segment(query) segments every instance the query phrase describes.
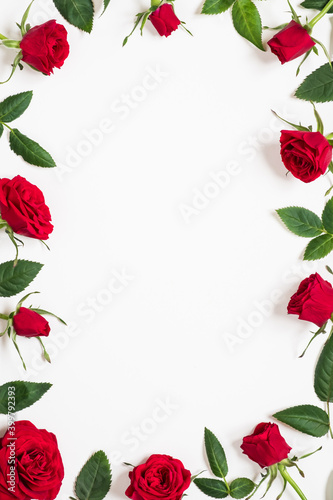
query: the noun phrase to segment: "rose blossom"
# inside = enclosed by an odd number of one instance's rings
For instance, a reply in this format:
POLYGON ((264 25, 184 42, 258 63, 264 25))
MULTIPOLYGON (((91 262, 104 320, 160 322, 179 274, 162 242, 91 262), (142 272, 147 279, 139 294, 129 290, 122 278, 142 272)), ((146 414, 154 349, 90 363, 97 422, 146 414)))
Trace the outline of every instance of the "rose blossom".
POLYGON ((282 130, 280 139, 281 147, 281 158, 286 168, 291 172, 293 176, 307 183, 311 182, 325 173, 332 159, 332 148, 327 139, 319 132, 282 130))
POLYGON ((131 483, 124 494, 134 500, 180 500, 185 490, 189 487, 191 480, 191 475, 190 471, 185 469, 181 461, 170 457, 172 456, 155 454, 150 456, 146 463, 140 465, 134 468, 129 474, 131 483))
POLYGON ((7 222, 15 233, 37 239, 46 240, 53 229, 53 225, 50 223, 51 217, 49 209, 46 205, 42 191, 36 186, 27 181, 26 179, 18 175, 12 179, 4 178, 0 179, 0 214, 2 219, 7 222))
POLYGON ((267 42, 273 54, 277 56, 281 63, 283 64, 297 58, 310 50, 315 44, 306 29, 298 23, 293 20, 284 28, 280 31, 267 42))
POLYGON ((26 337, 49 336, 50 328, 49 324, 45 318, 36 312, 24 307, 20 307, 18 313, 14 315, 13 320, 13 326, 15 331, 17 335, 26 337))
POLYGON ((174 12, 173 6, 168 3, 163 4, 150 14, 149 19, 152 23, 155 28, 158 32, 160 36, 168 37, 172 32, 176 30, 181 23, 177 17, 174 12))
POLYGON ((318 327, 322 327, 326 321, 330 318, 333 312, 333 289, 331 284, 327 281, 323 280, 319 274, 316 273, 303 280, 300 284, 296 293, 291 298, 288 305, 288 313, 298 315, 299 319, 315 323, 318 327))
POLYGON ((64 475, 64 469, 62 459, 58 447, 56 437, 51 433, 45 430, 36 428, 30 421, 17 421, 13 431, 8 431, 0 441, 0 500, 54 500, 57 496, 61 486, 64 475), (7 479, 15 476, 15 483, 12 487, 12 479, 7 479), (14 456, 14 466, 11 462, 14 456), (14 476, 9 473, 14 470, 14 476))
POLYGON ((63 25, 57 24, 55 20, 51 20, 29 29, 20 42, 20 47, 22 51, 22 61, 28 64, 44 74, 50 75, 53 71, 53 67, 60 68, 69 54, 69 45, 67 41, 67 32, 63 25))
POLYGON ((287 458, 291 449, 284 439, 281 435, 278 427, 276 424, 268 423, 259 423, 252 434, 243 438, 243 442, 241 448, 246 455, 252 460, 257 463, 263 468, 276 464, 287 458))

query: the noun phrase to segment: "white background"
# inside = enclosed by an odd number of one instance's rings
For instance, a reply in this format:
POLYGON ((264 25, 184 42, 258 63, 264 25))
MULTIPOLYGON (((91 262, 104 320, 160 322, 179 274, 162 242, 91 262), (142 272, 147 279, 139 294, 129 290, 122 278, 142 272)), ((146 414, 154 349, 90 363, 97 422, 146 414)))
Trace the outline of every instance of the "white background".
MULTIPOLYGON (((301 280, 317 269, 325 279, 331 279, 324 266, 333 262, 331 256, 318 264, 301 262, 306 241, 287 232, 274 213, 275 209, 295 204, 320 212, 324 205, 324 194, 329 185, 328 175, 307 186, 286 173, 279 156, 279 130, 285 127, 271 114, 271 109, 292 120, 314 125, 311 105, 291 97, 303 78, 326 60, 313 54, 296 80, 297 61, 284 66, 269 52, 264 54, 236 35, 229 13, 219 16, 201 16, 201 1, 177 0, 175 10, 194 35, 193 39, 181 29, 162 40, 148 22, 143 37, 137 31, 122 49, 122 39, 131 31, 135 14, 150 6, 143 0, 113 0, 104 16, 96 19, 92 35, 85 34, 64 22, 50 1, 36 0, 29 17, 33 25, 54 18, 68 29, 71 52, 62 69, 48 78, 29 69, 17 71, 10 83, 0 88, 0 98, 32 88, 35 93, 30 107, 14 126, 40 143, 56 158, 58 169, 48 170, 30 166, 10 151, 5 133, 0 142, 1 176, 11 178, 20 173, 43 190, 55 227, 49 241, 50 253, 40 242, 26 239, 19 257, 43 262, 46 266, 27 290, 42 292, 30 301, 63 317, 70 326, 66 329, 52 319, 50 337, 45 340, 53 365, 43 364, 36 340, 18 339, 29 370, 24 374, 13 345, 5 337, 0 343, 1 382, 17 379, 53 382, 53 388, 35 405, 18 416, 56 433, 67 473, 58 499, 65 500, 72 492, 72 482, 91 453, 104 448, 112 464, 114 481, 109 497, 122 498, 128 485, 128 469, 121 462, 142 463, 152 453, 166 453, 180 459, 193 474, 207 468, 203 447, 203 427, 208 426, 222 441, 229 461, 230 481, 240 475, 258 479, 260 468, 241 454, 240 442, 259 422, 272 420, 272 413, 295 404, 318 403, 312 387, 314 368, 323 340, 319 338, 303 360, 297 359, 310 337, 312 325, 285 314, 288 301, 301 280), (214 174, 227 180, 220 187, 211 185, 214 174), (113 277, 118 274, 128 276, 122 283, 113 277)), ((310 500, 333 500, 332 443, 328 438, 316 440, 281 425, 281 431, 297 456, 324 446, 321 452, 301 463, 306 479, 291 471, 310 500)), ((18 38, 15 22, 19 21, 27 3, 16 1, 2 5, 0 32, 18 38)), ((258 3, 264 24, 275 26, 290 19, 286 2, 270 0, 258 3)), ((1 48, 1 80, 7 76, 15 52, 1 48)), ((12 259, 14 251, 5 234, 0 234, 1 262, 12 259)), ((331 25, 327 17, 313 35, 329 45, 331 25)), ((325 119, 327 133, 333 130, 332 104, 317 107, 325 119)), ((1 312, 12 311, 21 296, 0 300, 1 312)), ((205 498, 193 484, 187 492, 192 500, 205 498)), ((283 485, 279 479, 266 498, 274 499, 283 485)), ((1 432, 6 429, 6 417, 0 419, 1 432)), ((290 489, 285 500, 297 498, 290 489)))

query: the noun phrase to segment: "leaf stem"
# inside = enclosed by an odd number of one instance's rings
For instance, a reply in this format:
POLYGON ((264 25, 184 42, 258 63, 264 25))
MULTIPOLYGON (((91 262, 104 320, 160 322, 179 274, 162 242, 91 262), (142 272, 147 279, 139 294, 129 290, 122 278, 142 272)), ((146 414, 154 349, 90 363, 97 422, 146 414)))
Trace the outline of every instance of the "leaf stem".
POLYGON ((283 465, 279 463, 278 466, 279 471, 284 480, 288 482, 296 492, 302 500, 307 500, 307 499, 304 494, 296 483, 291 477, 284 466, 283 465))
POLYGON ((4 314, 1 314, 0 312, 0 319, 7 320, 9 319, 9 316, 4 314))
POLYGON ((0 40, 4 40, 8 38, 0 33, 0 40))
POLYGON ((327 4, 325 6, 311 21, 307 23, 307 26, 309 26, 311 30, 317 22, 321 20, 321 19, 330 9, 333 5, 333 0, 329 0, 327 4))

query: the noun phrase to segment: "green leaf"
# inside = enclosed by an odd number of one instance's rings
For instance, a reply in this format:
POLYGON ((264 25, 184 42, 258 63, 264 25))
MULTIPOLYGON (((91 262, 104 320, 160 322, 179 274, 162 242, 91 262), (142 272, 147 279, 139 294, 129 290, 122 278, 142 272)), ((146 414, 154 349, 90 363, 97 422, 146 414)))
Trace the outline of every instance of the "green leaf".
POLYGON ((27 91, 8 97, 4 101, 0 102, 0 121, 3 122, 8 123, 14 120, 23 114, 28 107, 31 101, 33 95, 33 91, 27 91))
POLYGON ((60 13, 69 23, 82 30, 89 33, 91 32, 93 25, 94 8, 93 4, 91 0, 53 0, 56 7, 60 13))
POLYGON ((210 467, 214 475, 220 478, 225 478, 228 473, 228 466, 224 450, 222 446, 216 437, 209 429, 205 428, 205 433, 204 435, 206 452, 210 467))
POLYGON ((314 385, 315 391, 319 399, 324 402, 333 402, 333 334, 327 341, 323 348, 316 366, 315 373, 314 385))
POLYGON ((14 261, 10 261, 0 264, 0 297, 10 297, 23 291, 37 275, 43 266, 43 264, 25 260, 19 260, 14 268, 14 261))
POLYGON ((309 210, 302 207, 287 207, 280 209, 276 210, 276 211, 283 222, 290 231, 295 234, 302 237, 308 237, 312 238, 320 235, 323 231, 323 226, 322 222, 318 216, 313 212, 309 210))
POLYGON ((4 127, 2 123, 0 123, 0 139, 2 135, 4 130, 4 127))
POLYGON ((83 467, 76 481, 75 492, 79 500, 102 500, 107 494, 110 489, 111 483, 111 468, 107 456, 103 451, 97 451, 87 462, 83 467))
POLYGON ((260 16, 257 8, 251 0, 236 0, 233 6, 232 11, 232 17, 234 26, 237 32, 246 39, 248 40, 261 50, 265 50, 262 43, 262 25, 260 16))
POLYGON ((110 2, 110 0, 103 0, 104 9, 103 10, 102 15, 103 15, 108 6, 110 2))
POLYGON ((307 101, 320 102, 327 102, 333 100, 333 71, 328 62, 326 64, 320 67, 308 76, 298 88, 295 94, 297 98, 302 99, 307 101))
POLYGON ((248 495, 252 492, 255 487, 255 483, 253 483, 250 479, 246 478, 238 478, 231 482, 230 486, 229 484, 230 490, 230 496, 233 498, 237 499, 241 499, 248 495))
POLYGON ((326 412, 317 406, 309 405, 301 405, 289 408, 274 414, 273 417, 299 431, 314 437, 321 437, 327 434, 329 430, 329 418, 326 412))
POLYGON ((219 14, 229 9, 234 2, 236 0, 206 0, 203 6, 202 10, 202 14, 212 15, 215 14, 219 14))
POLYGON ((322 219, 324 227, 328 233, 333 234, 333 198, 332 198, 327 202, 322 215, 322 219))
POLYGON ((10 137, 9 141, 11 150, 15 153, 23 158, 27 162, 34 165, 46 168, 57 167, 53 159, 50 154, 46 151, 36 142, 24 135, 16 129, 12 129, 10 133, 10 137))
POLYGON ((21 381, 16 381, 10 382, 0 386, 0 414, 8 414, 8 406, 10 402, 14 407, 13 412, 19 411, 32 405, 40 399, 53 385, 49 383, 41 383, 21 381))
POLYGON ((313 260, 317 260, 322 258, 329 254, 333 249, 333 236, 329 234, 324 234, 312 240, 311 240, 306 249, 304 255, 304 260, 312 261, 313 260))
MULTIPOLYGON (((327 4, 328 0, 306 0, 301 3, 301 5, 302 7, 310 9, 318 10, 322 10, 327 4)), ((328 12, 329 13, 333 13, 333 8, 332 6, 328 12)))
POLYGON ((227 487, 224 482, 215 479, 197 478, 194 480, 194 484, 205 494, 214 498, 226 498, 228 495, 228 491, 227 487))

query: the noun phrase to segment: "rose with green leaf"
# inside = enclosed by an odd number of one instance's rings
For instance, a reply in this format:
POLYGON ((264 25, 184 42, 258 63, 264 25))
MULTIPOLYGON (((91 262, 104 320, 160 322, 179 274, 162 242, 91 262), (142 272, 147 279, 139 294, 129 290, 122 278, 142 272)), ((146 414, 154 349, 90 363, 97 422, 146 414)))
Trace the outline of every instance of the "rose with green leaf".
POLYGON ((185 22, 179 20, 175 13, 174 6, 174 0, 151 0, 151 6, 147 11, 137 14, 134 27, 130 34, 124 39, 123 46, 125 45, 130 37, 138 26, 140 24, 141 35, 143 35, 143 30, 148 19, 150 21, 160 36, 169 37, 180 25, 190 34, 191 34, 185 27, 185 22))
POLYGON ((31 292, 22 298, 17 305, 15 310, 9 314, 0 314, 0 319, 6 321, 5 329, 0 333, 0 337, 5 335, 7 333, 9 338, 12 340, 22 362, 24 369, 26 369, 26 366, 17 343, 17 337, 36 338, 39 342, 42 348, 43 355, 45 360, 51 363, 50 357, 46 350, 41 337, 48 337, 50 332, 50 326, 48 322, 44 317, 45 315, 49 315, 55 318, 65 325, 67 324, 60 318, 54 314, 43 309, 30 306, 28 308, 21 306, 31 295, 40 292, 31 292))
POLYGON ((26 63, 34 69, 46 75, 53 73, 53 68, 61 68, 65 60, 69 54, 69 45, 67 41, 67 32, 63 25, 57 24, 55 20, 51 20, 32 28, 27 22, 28 17, 31 6, 34 0, 32 1, 23 15, 20 25, 18 24, 21 34, 21 40, 14 40, 0 34, 0 45, 12 49, 19 50, 12 65, 12 70, 8 79, 2 83, 8 82, 13 75, 17 67, 23 68, 21 61, 26 63))

